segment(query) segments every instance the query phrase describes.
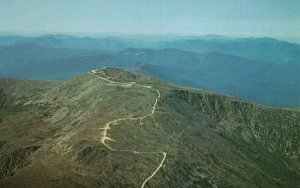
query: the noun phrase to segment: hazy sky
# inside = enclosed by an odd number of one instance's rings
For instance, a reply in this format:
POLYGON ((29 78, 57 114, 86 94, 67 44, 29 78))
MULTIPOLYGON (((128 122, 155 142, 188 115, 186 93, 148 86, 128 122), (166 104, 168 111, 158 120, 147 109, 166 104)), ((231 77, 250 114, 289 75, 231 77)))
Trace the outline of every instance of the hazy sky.
POLYGON ((98 33, 153 34, 191 34, 195 35, 212 34, 235 35, 262 36, 300 36, 300 0, 0 0, 0 31, 5 32, 38 33, 89 33, 94 34, 98 33))

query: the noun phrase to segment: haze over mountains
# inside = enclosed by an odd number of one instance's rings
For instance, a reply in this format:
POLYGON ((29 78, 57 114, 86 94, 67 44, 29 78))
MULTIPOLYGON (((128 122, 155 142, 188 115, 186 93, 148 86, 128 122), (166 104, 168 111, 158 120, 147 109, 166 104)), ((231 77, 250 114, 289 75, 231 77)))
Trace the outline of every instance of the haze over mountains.
POLYGON ((182 37, 158 41, 145 37, 134 38, 126 37, 106 37, 100 38, 78 37, 66 35, 45 35, 37 37, 0 36, 0 77, 9 77, 35 79, 56 80, 67 79, 92 69, 107 66, 118 67, 133 70, 160 78, 176 84, 201 88, 238 97, 252 102, 281 107, 299 107, 300 103, 300 45, 296 43, 291 43, 270 38, 233 38, 214 35, 210 35, 199 37, 182 37))
POLYGON ((33 0, 0 0, 0 188, 300 188, 300 0, 253 0, 249 1, 229 0, 150 0, 53 0, 49 1, 33 0))

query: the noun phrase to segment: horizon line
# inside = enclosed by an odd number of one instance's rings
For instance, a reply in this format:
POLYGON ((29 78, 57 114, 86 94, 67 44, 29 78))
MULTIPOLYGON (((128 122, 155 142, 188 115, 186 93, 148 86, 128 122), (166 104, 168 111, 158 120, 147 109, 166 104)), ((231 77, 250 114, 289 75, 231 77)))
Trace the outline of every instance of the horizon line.
POLYGON ((88 37, 92 38, 103 37, 165 37, 163 38, 172 37, 213 37, 236 38, 273 38, 279 40, 283 40, 291 42, 300 42, 300 36, 277 35, 262 35, 254 34, 256 35, 242 34, 227 34, 205 33, 152 33, 137 33, 133 32, 129 33, 122 32, 116 33, 118 32, 99 32, 95 33, 77 32, 48 32, 40 31, 42 32, 12 31, 0 31, 0 36, 9 36, 32 37, 38 37, 46 35, 53 35, 51 36, 59 35, 63 35, 77 37, 88 37))

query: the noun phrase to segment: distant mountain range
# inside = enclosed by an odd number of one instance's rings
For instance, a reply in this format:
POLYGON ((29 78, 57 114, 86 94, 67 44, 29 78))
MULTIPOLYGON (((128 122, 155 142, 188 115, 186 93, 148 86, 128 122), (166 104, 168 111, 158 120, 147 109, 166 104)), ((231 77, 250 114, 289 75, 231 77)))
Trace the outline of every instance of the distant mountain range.
MULTIPOLYGON (((150 74, 177 84, 194 87, 202 88, 235 96, 255 102, 265 104, 279 106, 291 106, 296 107, 300 105, 300 64, 279 64, 263 63, 259 61, 244 58, 232 55, 228 55, 214 52, 200 53, 200 54, 174 49, 155 50, 143 49, 127 49, 117 54, 117 57, 126 60, 143 62, 149 64, 155 65, 159 71, 160 75, 150 74)), ((140 72, 148 73, 147 66, 140 72)))
POLYGON ((98 38, 78 37, 66 35, 46 35, 37 37, 0 36, 0 76, 21 78, 54 80, 67 79, 94 68, 105 66, 118 67, 128 69, 160 78, 176 84, 201 88, 234 96, 258 103, 282 107, 300 107, 300 45, 270 38, 234 38, 211 35, 200 37, 182 38, 159 42, 148 39, 134 39, 111 37, 98 38))
POLYGON ((57 48, 80 49, 96 50, 113 51, 117 51, 131 47, 136 47, 147 46, 145 42, 138 40, 134 40, 134 41, 117 37, 89 38, 91 37, 77 37, 69 35, 43 35, 38 37, 26 37, 4 36, 0 36, 0 46, 7 46, 25 44, 33 44, 42 46, 47 47, 57 48))
POLYGON ((173 48, 186 50, 198 53, 209 52, 216 52, 233 55, 260 61, 263 63, 282 64, 292 64, 300 62, 300 45, 296 43, 291 43, 270 38, 238 38, 240 39, 232 38, 201 38, 199 39, 185 39, 163 42, 162 41, 159 45, 160 48, 173 48))

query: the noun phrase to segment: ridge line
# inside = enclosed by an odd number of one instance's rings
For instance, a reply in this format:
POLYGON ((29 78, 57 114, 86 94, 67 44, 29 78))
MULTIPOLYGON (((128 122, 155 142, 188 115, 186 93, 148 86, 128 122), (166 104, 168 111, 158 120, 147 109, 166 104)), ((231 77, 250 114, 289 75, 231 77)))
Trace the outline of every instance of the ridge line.
POLYGON ((141 186, 141 188, 143 188, 149 180, 153 178, 160 169, 162 167, 167 155, 167 153, 162 151, 161 152, 157 151, 146 151, 126 150, 118 150, 113 148, 108 145, 105 141, 108 140, 115 142, 116 141, 106 136, 107 134, 107 130, 110 129, 110 125, 114 123, 116 123, 120 121, 131 120, 137 120, 137 119, 141 120, 147 117, 154 115, 158 101, 158 100, 161 96, 159 91, 158 89, 154 89, 150 86, 137 84, 134 82, 127 83, 125 84, 121 82, 112 81, 107 76, 106 78, 101 76, 97 75, 97 71, 98 69, 88 72, 88 73, 98 78, 108 82, 112 85, 117 85, 123 87, 130 87, 134 85, 136 85, 140 87, 149 88, 147 89, 153 90, 157 92, 157 97, 155 100, 154 104, 153 104, 151 113, 140 117, 133 118, 127 117, 129 118, 123 118, 112 120, 105 124, 105 127, 101 128, 103 130, 102 132, 102 136, 100 140, 101 143, 106 146, 109 150, 113 151, 126 152, 132 152, 135 154, 149 153, 154 154, 160 154, 164 155, 160 163, 156 169, 149 177, 144 180, 141 186))

